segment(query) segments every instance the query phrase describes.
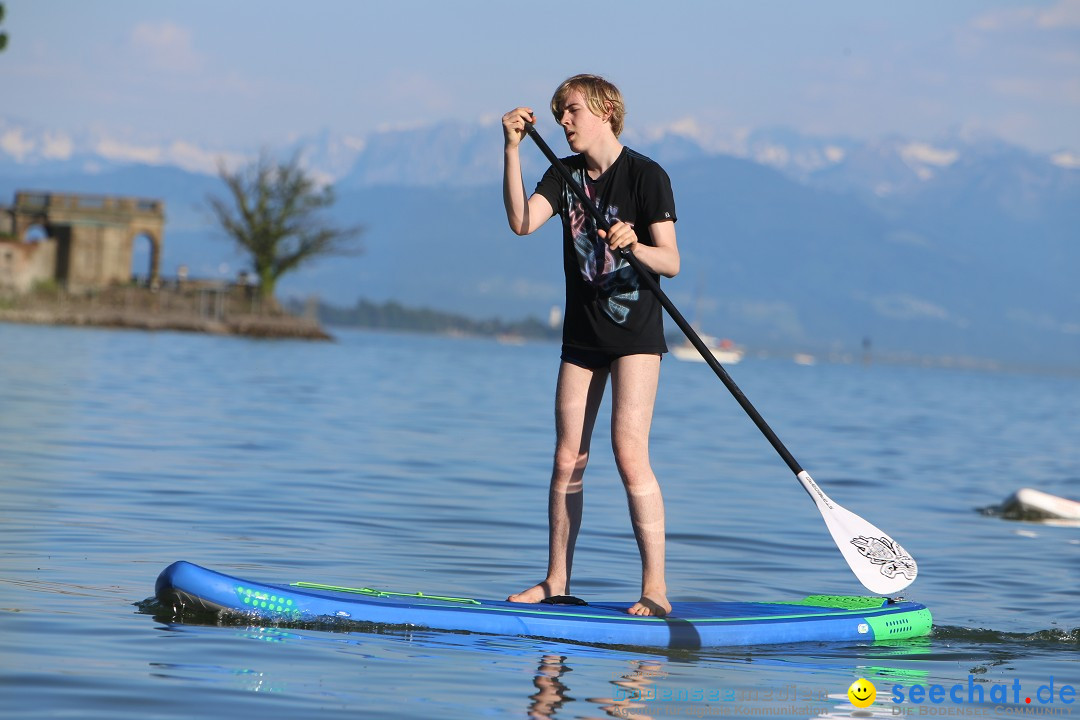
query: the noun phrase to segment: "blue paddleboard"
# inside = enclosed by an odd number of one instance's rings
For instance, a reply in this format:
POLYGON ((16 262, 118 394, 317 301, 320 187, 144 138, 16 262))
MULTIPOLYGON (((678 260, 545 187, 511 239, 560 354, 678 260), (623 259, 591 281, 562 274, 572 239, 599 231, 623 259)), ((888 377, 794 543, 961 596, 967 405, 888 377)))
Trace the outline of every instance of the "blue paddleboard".
POLYGON ((802 600, 776 603, 750 602, 674 602, 671 614, 665 618, 629 616, 630 602, 591 602, 586 605, 528 604, 322 585, 314 583, 271 584, 233 577, 182 560, 163 569, 156 582, 156 597, 179 614, 188 609, 236 613, 279 622, 302 622, 334 617, 354 621, 506 635, 543 637, 578 642, 644 646, 690 648, 803 642, 872 641, 929 635, 933 618, 922 604, 877 597, 811 595, 802 600))

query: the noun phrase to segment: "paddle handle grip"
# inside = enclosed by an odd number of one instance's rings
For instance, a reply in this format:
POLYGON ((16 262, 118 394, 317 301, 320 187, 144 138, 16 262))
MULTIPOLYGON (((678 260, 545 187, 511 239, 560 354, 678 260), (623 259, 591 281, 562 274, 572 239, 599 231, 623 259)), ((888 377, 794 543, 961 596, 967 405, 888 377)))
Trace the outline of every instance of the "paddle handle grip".
MULTIPOLYGON (((620 253, 634 269, 640 278, 659 300, 662 306, 732 395, 796 476, 804 471, 797 461, 705 344, 695 330, 661 288, 658 282, 653 276, 627 248, 621 248, 620 253)), ((558 157, 539 134, 532 123, 526 123, 525 130, 596 222, 598 227, 607 231, 611 225, 558 157)))

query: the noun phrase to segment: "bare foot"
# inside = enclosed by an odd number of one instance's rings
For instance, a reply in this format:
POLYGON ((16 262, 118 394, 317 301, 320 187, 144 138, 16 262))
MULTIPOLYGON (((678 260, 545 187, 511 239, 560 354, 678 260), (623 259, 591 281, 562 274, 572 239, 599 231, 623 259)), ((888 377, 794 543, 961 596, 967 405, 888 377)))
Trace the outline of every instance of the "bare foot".
POLYGON ((664 593, 654 593, 649 596, 643 595, 639 601, 629 608, 627 612, 632 615, 645 616, 666 617, 671 611, 671 606, 664 593))
POLYGON ((510 595, 506 600, 510 602, 527 603, 538 603, 547 598, 559 595, 563 595, 568 592, 568 588, 564 587, 560 588, 555 588, 553 583, 546 580, 520 593, 510 595))

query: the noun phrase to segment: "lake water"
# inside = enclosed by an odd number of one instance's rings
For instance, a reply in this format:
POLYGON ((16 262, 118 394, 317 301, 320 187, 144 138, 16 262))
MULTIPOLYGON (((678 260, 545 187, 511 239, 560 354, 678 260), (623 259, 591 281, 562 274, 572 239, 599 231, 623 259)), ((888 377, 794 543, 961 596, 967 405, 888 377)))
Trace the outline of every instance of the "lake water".
MULTIPOLYGON (((1005 521, 979 512, 1022 486, 1080 498, 1080 379, 857 364, 800 366, 789 361, 746 359, 731 374, 795 455, 834 500, 883 528, 917 557, 921 576, 904 594, 934 611, 932 637, 877 645, 824 644, 672 651, 587 646, 535 639, 364 626, 340 629, 170 622, 169 611, 150 600, 158 572, 182 558, 241 576, 279 582, 299 580, 476 597, 502 597, 539 579, 544 569, 546 484, 550 465, 557 345, 507 346, 485 340, 338 331, 337 343, 278 342, 179 334, 0 325, 0 678, 4 718, 165 718, 791 717, 852 716, 846 688, 861 676, 879 688, 873 716, 964 714, 970 716, 1080 715, 1067 689, 1080 687, 1080 528, 1005 521), (956 686, 985 692, 984 704, 891 702, 894 686, 956 686)), ((811 501, 707 366, 667 358, 664 362, 651 453, 668 502, 668 583, 672 600, 786 600, 812 593, 861 593, 811 501)), ((622 494, 601 422, 586 483, 585 517, 576 561, 574 593, 589 599, 636 600, 639 565, 622 494)))

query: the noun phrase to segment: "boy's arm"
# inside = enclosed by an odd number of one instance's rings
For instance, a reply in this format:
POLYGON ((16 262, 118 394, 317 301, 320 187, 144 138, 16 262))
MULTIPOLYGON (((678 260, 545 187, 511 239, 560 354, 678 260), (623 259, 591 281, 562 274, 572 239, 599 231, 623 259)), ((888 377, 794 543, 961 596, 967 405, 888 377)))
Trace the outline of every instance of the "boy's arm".
POLYGON ((652 223, 648 229, 653 246, 639 243, 632 225, 622 222, 616 222, 609 233, 600 232, 601 236, 606 238, 610 247, 616 251, 621 248, 628 248, 646 269, 670 279, 679 273, 680 267, 680 256, 676 241, 675 222, 668 220, 652 223))
POLYGON ((526 199, 520 163, 519 146, 526 133, 525 122, 535 122, 535 117, 529 108, 519 107, 503 116, 504 146, 504 162, 503 185, 504 204, 509 225, 515 233, 522 236, 530 234, 544 224, 554 213, 548 199, 536 193, 526 199))

